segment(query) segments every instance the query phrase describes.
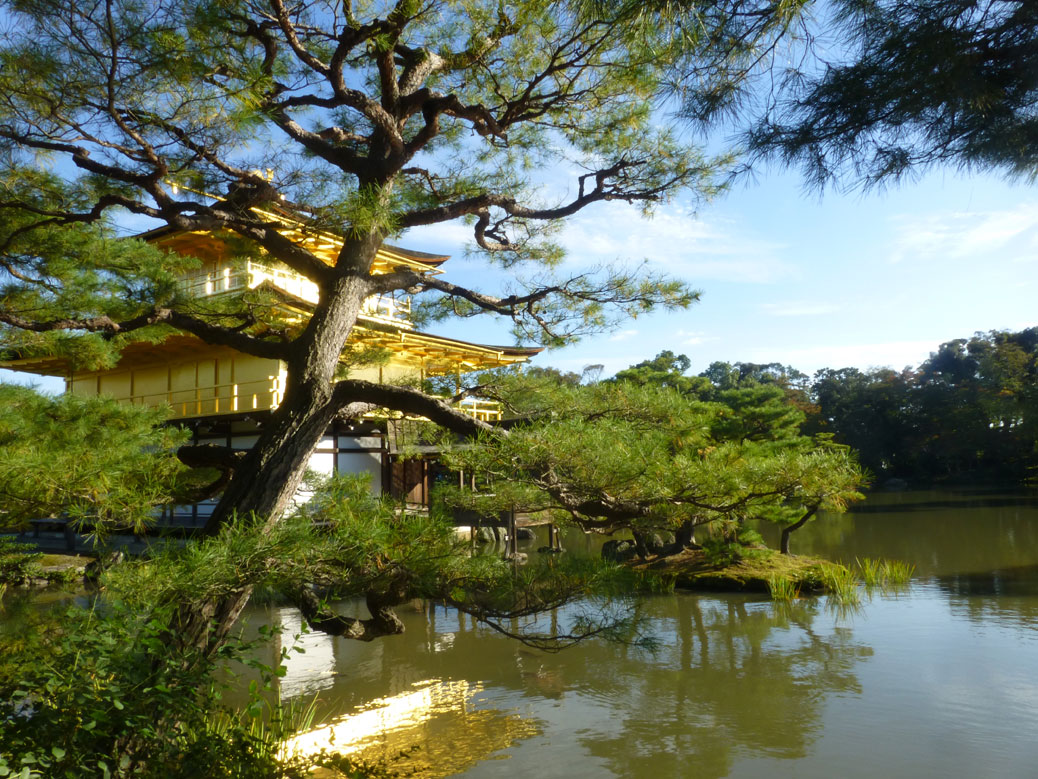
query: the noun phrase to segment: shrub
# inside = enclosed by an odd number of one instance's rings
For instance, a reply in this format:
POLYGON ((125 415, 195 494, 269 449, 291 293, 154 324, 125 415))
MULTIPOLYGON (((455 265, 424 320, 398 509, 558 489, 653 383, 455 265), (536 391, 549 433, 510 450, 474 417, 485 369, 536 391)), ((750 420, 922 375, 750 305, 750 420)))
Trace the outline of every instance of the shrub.
POLYGON ((268 683, 252 687, 253 702, 243 714, 220 704, 221 687, 214 682, 216 665, 243 658, 248 645, 232 640, 216 659, 205 659, 187 650, 175 649, 166 633, 170 615, 156 611, 145 618, 113 602, 87 609, 72 607, 58 614, 35 614, 16 629, 0 634, 0 777, 15 776, 27 779, 97 777, 223 777, 239 779, 308 776, 313 760, 301 758, 286 762, 279 755, 280 742, 299 722, 278 705, 268 706, 260 697, 278 669, 261 668, 268 683))
POLYGON ((0 537, 0 583, 16 585, 24 584, 32 579, 42 576, 39 561, 42 556, 31 544, 18 543, 9 537, 0 537))

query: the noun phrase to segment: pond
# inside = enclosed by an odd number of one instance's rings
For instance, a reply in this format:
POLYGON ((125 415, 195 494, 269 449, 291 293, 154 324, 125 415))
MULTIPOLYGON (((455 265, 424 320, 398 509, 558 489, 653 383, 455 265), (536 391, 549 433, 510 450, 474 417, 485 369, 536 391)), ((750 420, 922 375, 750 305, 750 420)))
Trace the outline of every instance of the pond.
POLYGON ((1038 753, 1038 494, 965 491, 879 493, 848 515, 822 518, 793 535, 793 551, 848 562, 864 557, 900 558, 916 566, 911 588, 896 596, 871 595, 855 611, 835 610, 823 599, 804 599, 785 606, 751 595, 672 594, 641 599, 637 606, 661 646, 654 652, 594 640, 554 655, 531 650, 442 607, 419 604, 401 611, 408 632, 367 644, 302 633, 298 612, 286 608, 255 609, 253 623, 272 618, 283 625, 282 645, 306 650, 292 653, 281 686, 282 698, 316 702, 313 726, 293 743, 301 751, 327 745, 425 776, 510 777, 732 777, 1034 776, 1038 753))

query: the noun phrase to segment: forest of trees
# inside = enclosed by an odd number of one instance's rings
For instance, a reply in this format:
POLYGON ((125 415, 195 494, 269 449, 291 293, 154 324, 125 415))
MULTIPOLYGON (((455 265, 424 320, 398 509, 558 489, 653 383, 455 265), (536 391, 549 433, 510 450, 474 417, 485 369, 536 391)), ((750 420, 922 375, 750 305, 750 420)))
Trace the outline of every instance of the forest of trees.
POLYGON ((859 452, 861 462, 879 478, 898 478, 916 482, 993 481, 1018 482, 1033 478, 1038 472, 1038 327, 1016 332, 978 333, 967 339, 957 339, 943 344, 915 369, 823 370, 816 374, 808 390, 817 409, 807 420, 816 430, 827 431, 859 452))
POLYGON ((1038 476, 1038 327, 1015 332, 993 331, 943 343, 918 368, 890 369, 825 368, 811 377, 791 367, 775 363, 764 364, 715 362, 696 376, 686 375, 691 365, 689 358, 668 351, 617 374, 616 378, 676 387, 704 398, 728 389, 772 385, 782 389, 787 405, 803 411, 802 434, 826 433, 857 452, 860 464, 871 473, 875 487, 895 478, 914 484, 976 482, 1023 483, 1038 476))

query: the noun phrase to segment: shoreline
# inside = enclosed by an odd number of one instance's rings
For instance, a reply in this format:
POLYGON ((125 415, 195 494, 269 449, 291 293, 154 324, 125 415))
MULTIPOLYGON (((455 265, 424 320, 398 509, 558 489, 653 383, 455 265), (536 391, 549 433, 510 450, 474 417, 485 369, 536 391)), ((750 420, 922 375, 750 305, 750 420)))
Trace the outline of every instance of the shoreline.
POLYGON ((771 593, 771 582, 777 579, 787 580, 805 594, 823 594, 829 591, 826 572, 835 568, 850 573, 845 565, 820 558, 794 555, 784 555, 774 550, 755 549, 758 554, 727 563, 711 562, 702 550, 686 550, 678 554, 635 562, 624 563, 633 570, 656 574, 671 580, 675 588, 693 591, 724 592, 756 592, 767 594, 771 593))

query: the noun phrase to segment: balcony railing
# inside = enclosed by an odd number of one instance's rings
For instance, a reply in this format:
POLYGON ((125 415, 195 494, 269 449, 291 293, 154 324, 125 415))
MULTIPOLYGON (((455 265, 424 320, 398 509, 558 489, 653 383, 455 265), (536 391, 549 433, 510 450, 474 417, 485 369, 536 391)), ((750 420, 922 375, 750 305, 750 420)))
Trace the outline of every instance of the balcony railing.
POLYGON ((457 403, 456 407, 470 416, 480 421, 489 422, 501 421, 502 416, 502 405, 498 402, 485 400, 474 398, 466 398, 457 403))
MULTIPOLYGON (((266 381, 258 380, 249 382, 221 384, 131 396, 123 399, 123 402, 151 407, 168 405, 173 410, 172 419, 179 419, 223 415, 276 409, 282 401, 284 392, 279 376, 270 376, 266 381)), ((478 420, 486 422, 499 421, 503 415, 499 402, 467 398, 456 404, 456 408, 478 420)))
POLYGON ((271 410, 280 405, 283 395, 279 377, 272 376, 265 380, 257 380, 249 382, 221 384, 131 396, 122 400, 131 404, 152 407, 167 405, 173 410, 172 418, 176 419, 271 410))
MULTIPOLYGON (((228 265, 213 270, 186 275, 180 281, 180 288, 191 297, 206 297, 245 291, 257 287, 265 282, 289 294, 313 304, 319 301, 319 287, 305 276, 290 270, 275 268, 250 261, 228 265)), ((383 322, 410 329, 411 300, 409 296, 398 299, 390 294, 371 296, 364 301, 361 312, 363 318, 383 322)))

